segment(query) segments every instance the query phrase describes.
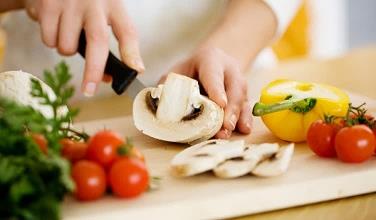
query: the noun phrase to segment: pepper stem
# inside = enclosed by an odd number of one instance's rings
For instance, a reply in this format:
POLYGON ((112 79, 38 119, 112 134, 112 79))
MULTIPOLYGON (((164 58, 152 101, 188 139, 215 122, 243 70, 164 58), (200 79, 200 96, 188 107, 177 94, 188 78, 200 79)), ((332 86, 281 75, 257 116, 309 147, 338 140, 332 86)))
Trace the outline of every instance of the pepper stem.
POLYGON ((288 96, 286 100, 276 103, 270 104, 266 104, 259 102, 256 103, 253 108, 252 113, 255 116, 260 116, 280 111, 286 110, 290 110, 298 113, 302 113, 303 114, 312 110, 315 105, 317 100, 314 98, 308 98, 300 99, 292 98, 292 96, 288 96))

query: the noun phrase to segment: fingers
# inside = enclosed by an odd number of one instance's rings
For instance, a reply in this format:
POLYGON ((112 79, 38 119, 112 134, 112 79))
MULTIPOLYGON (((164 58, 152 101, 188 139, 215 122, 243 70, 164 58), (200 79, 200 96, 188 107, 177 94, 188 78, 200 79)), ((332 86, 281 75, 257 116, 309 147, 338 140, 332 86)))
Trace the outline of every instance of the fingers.
POLYGON ((227 104, 227 98, 224 86, 224 70, 222 65, 218 65, 217 63, 213 62, 208 62, 204 64, 206 65, 201 65, 198 70, 200 74, 199 75, 199 79, 206 92, 207 92, 210 99, 217 103, 220 107, 224 108, 227 104))
POLYGON ((250 102, 249 101, 245 101, 247 102, 244 102, 242 108, 237 125, 238 131, 244 134, 248 134, 251 132, 252 126, 252 107, 250 102))
POLYGON ((163 84, 167 78, 167 74, 166 74, 162 76, 158 82, 158 85, 163 84))
POLYGON ((85 20, 84 28, 86 33, 87 46, 85 55, 86 59, 84 75, 82 86, 82 91, 84 95, 89 97, 94 95, 96 91, 98 83, 102 80, 104 72, 105 64, 108 57, 109 46, 108 37, 107 25, 105 16, 101 10, 91 10, 86 19, 85 20))
POLYGON ((24 3, 24 7, 27 13, 32 20, 37 21, 38 19, 38 14, 36 6, 34 0, 26 0, 22 3, 24 3))
POLYGON ((225 83, 228 100, 228 103, 225 108, 225 111, 223 127, 224 130, 232 131, 235 130, 243 105, 247 93, 247 89, 245 81, 242 76, 239 70, 235 69, 229 69, 225 74, 225 83))
POLYGON ((56 47, 57 41, 58 31, 59 25, 59 21, 61 14, 62 9, 61 6, 54 1, 49 1, 45 0, 40 2, 38 12, 38 18, 41 28, 42 41, 49 47, 56 47))
POLYGON ((79 37, 83 24, 82 16, 80 16, 80 10, 75 4, 67 5, 64 11, 61 16, 60 23, 58 42, 58 50, 60 54, 67 55, 73 55, 77 50, 78 45, 79 37))
POLYGON ((232 133, 232 131, 222 128, 215 136, 215 138, 222 139, 227 139, 231 137, 232 133))
POLYGON ((110 17, 110 21, 112 28, 114 34, 119 42, 119 48, 122 60, 129 66, 141 73, 145 71, 145 67, 140 54, 137 34, 135 28, 131 22, 131 21, 122 5, 116 5, 111 11, 110 17))

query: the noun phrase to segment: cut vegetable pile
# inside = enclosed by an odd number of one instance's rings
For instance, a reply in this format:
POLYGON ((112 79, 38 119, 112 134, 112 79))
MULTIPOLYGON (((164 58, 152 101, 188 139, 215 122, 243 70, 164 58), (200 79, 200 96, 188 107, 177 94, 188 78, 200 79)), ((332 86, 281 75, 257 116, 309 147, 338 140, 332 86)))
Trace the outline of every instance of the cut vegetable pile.
POLYGON ((173 174, 178 177, 186 177, 195 175, 209 171, 213 171, 216 176, 222 178, 234 178, 246 175, 250 173, 257 176, 269 177, 280 175, 287 171, 289 165, 293 155, 294 147, 293 143, 283 147, 281 147, 276 143, 252 144, 246 147, 244 140, 233 141, 221 140, 209 140, 192 146, 184 150, 175 156, 171 162, 171 170, 173 174))
POLYGON ((107 130, 100 131, 91 137, 85 133, 75 130, 72 126, 73 117, 78 113, 78 109, 68 109, 67 102, 75 91, 68 83, 71 77, 67 65, 62 62, 56 66, 55 73, 48 71, 44 72, 45 83, 30 74, 20 71, 0 73, 0 215, 0 219, 47 219, 52 220, 60 218, 60 204, 66 194, 72 192, 77 199, 86 201, 100 198, 109 190, 118 197, 135 197, 144 192, 149 186, 149 177, 143 155, 132 144, 113 131, 107 130))
POLYGON ((358 163, 363 162, 371 158, 375 154, 376 148, 376 121, 372 115, 368 114, 363 104, 357 107, 352 106, 348 97, 344 92, 334 87, 326 85, 285 80, 276 80, 267 85, 262 91, 260 102, 256 103, 253 109, 253 115, 257 116, 261 116, 265 124, 273 134, 283 140, 297 142, 307 140, 307 143, 314 153, 321 157, 338 157, 341 161, 349 163, 358 163))

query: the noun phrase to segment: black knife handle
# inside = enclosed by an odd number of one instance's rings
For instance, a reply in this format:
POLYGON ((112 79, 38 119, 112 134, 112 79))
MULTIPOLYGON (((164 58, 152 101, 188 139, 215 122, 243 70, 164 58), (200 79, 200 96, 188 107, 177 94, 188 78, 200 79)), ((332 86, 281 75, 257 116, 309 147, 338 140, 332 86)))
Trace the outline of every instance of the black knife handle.
MULTIPOLYGON (((109 51, 108 60, 107 58, 105 69, 105 73, 111 75, 112 77, 112 89, 119 95, 120 95, 124 92, 137 76, 138 72, 135 70, 131 68, 121 61, 109 51)), ((82 30, 79 38, 78 51, 81 56, 85 58, 86 46, 87 45, 86 40, 85 32, 82 30)))

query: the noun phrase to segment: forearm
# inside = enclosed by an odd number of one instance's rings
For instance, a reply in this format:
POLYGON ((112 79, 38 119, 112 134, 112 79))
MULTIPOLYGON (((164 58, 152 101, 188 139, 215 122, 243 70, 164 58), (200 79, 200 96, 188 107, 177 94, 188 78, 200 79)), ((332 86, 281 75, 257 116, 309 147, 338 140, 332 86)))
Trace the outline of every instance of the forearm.
POLYGON ((261 50, 270 43, 274 36, 277 28, 277 21, 273 12, 269 6, 261 0, 230 0, 226 9, 225 14, 220 22, 214 30, 205 40, 201 45, 201 47, 216 47, 224 50, 229 55, 235 58, 239 62, 241 70, 245 70, 261 50))
POLYGON ((0 3, 0 13, 3 12, 7 11, 14 10, 18 9, 23 8, 23 1, 21 0, 1 0, 0 3))

